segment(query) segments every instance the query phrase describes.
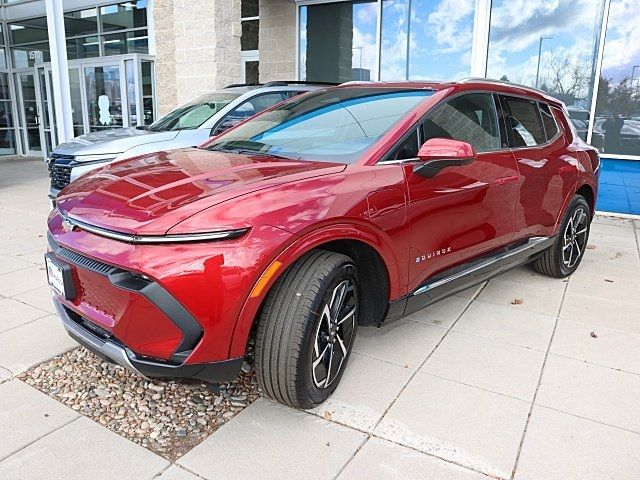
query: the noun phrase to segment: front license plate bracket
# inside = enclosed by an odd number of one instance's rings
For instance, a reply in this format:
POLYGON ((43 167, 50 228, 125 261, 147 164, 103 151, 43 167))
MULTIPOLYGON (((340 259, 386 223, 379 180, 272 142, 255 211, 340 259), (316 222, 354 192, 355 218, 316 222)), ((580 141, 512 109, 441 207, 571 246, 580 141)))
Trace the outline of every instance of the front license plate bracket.
POLYGON ((75 299, 77 294, 73 278, 71 265, 58 261, 52 253, 47 253, 45 256, 45 263, 49 285, 60 295, 66 300, 71 300, 75 299), (60 279, 52 278, 60 274, 62 286, 60 283, 60 279))

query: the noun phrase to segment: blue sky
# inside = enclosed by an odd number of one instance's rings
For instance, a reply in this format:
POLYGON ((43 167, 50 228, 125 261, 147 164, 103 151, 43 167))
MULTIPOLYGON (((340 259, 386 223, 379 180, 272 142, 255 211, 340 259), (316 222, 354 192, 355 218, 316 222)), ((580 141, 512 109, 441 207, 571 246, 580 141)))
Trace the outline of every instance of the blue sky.
MULTIPOLYGON (((409 78, 416 79, 451 80, 469 76, 474 18, 475 0, 413 0, 411 7, 411 35, 409 53, 409 78)), ((406 74, 408 0, 385 0, 383 4, 382 31, 381 79, 404 79, 406 74)))

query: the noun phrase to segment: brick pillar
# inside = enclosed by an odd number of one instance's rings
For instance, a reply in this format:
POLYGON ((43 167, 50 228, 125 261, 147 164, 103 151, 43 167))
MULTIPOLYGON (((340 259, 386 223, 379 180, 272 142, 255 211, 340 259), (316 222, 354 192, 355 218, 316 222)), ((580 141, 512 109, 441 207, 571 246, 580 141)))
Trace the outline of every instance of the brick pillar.
POLYGON ((240 57, 240 0, 156 0, 153 13, 156 36, 157 66, 156 66, 159 113, 163 114, 201 94, 212 90, 219 89, 231 83, 237 83, 241 80, 240 57))
POLYGON ((173 15, 173 0, 154 0, 152 13, 154 24, 156 51, 155 69, 156 73, 156 98, 158 115, 162 116, 177 106, 175 58, 175 41, 173 15))
POLYGON ((296 8, 294 0, 259 0, 260 27, 259 32, 259 55, 260 81, 264 83, 269 81, 280 80, 296 80, 295 64, 296 20, 296 8))

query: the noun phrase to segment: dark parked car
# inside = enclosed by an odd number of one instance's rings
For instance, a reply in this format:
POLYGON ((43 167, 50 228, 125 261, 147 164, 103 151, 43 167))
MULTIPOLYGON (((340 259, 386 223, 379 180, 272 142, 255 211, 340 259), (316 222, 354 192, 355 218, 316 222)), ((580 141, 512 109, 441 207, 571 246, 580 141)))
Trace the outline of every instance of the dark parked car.
MULTIPOLYGON (((590 115, 588 111, 584 109, 572 106, 567 108, 567 110, 571 121, 581 139, 585 141, 587 140, 590 115)), ((596 125, 594 125, 591 138, 591 144, 600 151, 603 151, 604 147, 604 135, 600 128, 596 125)))

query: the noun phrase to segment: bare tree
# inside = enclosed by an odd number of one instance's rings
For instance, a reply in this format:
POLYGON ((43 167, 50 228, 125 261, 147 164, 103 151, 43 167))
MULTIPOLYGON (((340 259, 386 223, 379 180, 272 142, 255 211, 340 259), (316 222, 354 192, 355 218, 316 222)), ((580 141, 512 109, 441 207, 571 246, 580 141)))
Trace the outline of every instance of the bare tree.
POLYGON ((582 54, 574 58, 558 54, 553 54, 549 59, 547 63, 548 67, 548 74, 550 78, 546 79, 544 83, 551 92, 565 101, 570 100, 574 101, 580 98, 584 98, 587 94, 592 72, 591 65, 591 56, 582 54))

